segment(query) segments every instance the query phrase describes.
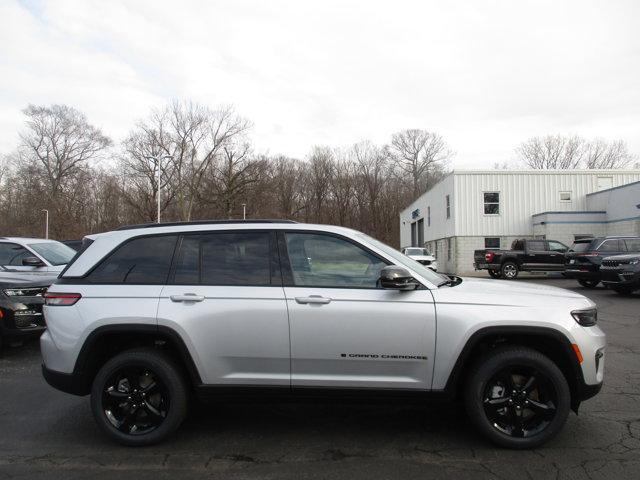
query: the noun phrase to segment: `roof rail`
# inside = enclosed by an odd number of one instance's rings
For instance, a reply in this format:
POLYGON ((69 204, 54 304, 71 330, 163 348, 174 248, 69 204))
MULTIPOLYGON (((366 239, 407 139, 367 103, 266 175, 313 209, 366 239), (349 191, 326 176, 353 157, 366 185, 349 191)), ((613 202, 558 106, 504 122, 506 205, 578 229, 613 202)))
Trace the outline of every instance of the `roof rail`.
POLYGON ((264 219, 260 220, 256 219, 246 220, 228 220, 205 220, 191 221, 173 222, 151 223, 128 225, 123 226, 116 229, 117 231, 126 230, 158 227, 179 226, 201 225, 214 224, 252 224, 275 223, 299 223, 292 220, 264 219))

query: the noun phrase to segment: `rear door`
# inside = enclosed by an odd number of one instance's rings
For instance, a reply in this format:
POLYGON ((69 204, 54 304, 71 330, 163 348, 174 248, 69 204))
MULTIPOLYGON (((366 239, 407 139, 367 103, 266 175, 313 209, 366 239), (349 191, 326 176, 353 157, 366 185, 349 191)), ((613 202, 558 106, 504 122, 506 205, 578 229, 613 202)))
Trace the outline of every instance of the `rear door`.
POLYGON ((552 265, 550 253, 548 249, 546 241, 542 240, 530 240, 525 242, 525 251, 523 261, 523 268, 530 270, 548 270, 552 265))
POLYGON ((280 251, 291 330, 291 355, 292 383, 293 387, 379 388, 430 389, 435 348, 435 311, 433 297, 428 289, 403 292, 378 288, 377 281, 386 261, 353 240, 325 232, 279 232, 280 251))
POLYGON ((230 385, 267 385, 290 386, 289 323, 278 263, 275 234, 265 230, 229 230, 184 235, 180 238, 174 263, 174 269, 167 285, 162 289, 158 310, 158 324, 169 327, 180 333, 188 347, 205 384, 230 385))

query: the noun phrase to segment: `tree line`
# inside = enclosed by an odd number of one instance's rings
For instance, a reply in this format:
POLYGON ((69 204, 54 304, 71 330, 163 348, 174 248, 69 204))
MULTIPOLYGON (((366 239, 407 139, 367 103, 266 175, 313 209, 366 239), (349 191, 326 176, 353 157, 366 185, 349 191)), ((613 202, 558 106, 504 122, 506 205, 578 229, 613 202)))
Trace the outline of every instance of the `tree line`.
MULTIPOLYGON (((0 158, 0 235, 44 236, 44 208, 50 212, 50 237, 58 239, 73 239, 125 225, 155 221, 159 191, 162 221, 242 218, 245 203, 247 218, 291 219, 304 222, 337 224, 358 229, 399 247, 399 211, 446 175, 453 152, 443 137, 427 130, 410 129, 391 134, 388 144, 378 145, 366 140, 347 147, 313 146, 304 159, 256 152, 251 141, 251 122, 230 106, 209 107, 188 101, 175 101, 161 109, 155 110, 134 126, 124 140, 118 144, 91 123, 81 111, 65 105, 40 106, 30 105, 23 112, 26 118, 16 150, 0 158)), ((614 168, 626 166, 634 160, 623 142, 586 141, 572 137, 559 147, 565 137, 550 136, 531 139, 517 148, 518 162, 531 168, 576 168, 580 161, 590 168, 614 168), (570 161, 559 161, 569 155, 570 161)))

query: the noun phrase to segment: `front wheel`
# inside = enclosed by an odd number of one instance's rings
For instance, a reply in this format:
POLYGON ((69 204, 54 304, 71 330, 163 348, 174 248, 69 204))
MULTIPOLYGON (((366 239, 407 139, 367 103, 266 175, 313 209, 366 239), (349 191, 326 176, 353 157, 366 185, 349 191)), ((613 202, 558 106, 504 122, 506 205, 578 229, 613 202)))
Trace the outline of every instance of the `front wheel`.
POLYGON ((587 280, 581 279, 577 281, 580 285, 586 288, 595 288, 600 282, 601 281, 596 279, 592 280, 587 280))
POLYGON ((495 279, 498 279, 502 277, 502 275, 500 271, 494 270, 488 270, 489 276, 495 279))
POLYGON ((517 264, 515 262, 507 261, 502 265, 501 270, 501 276, 505 279, 509 280, 517 278, 519 271, 517 264))
POLYGON ((170 357, 159 351, 151 349, 136 349, 120 353, 105 363, 94 379, 91 394, 91 407, 94 418, 100 428, 112 439, 121 444, 132 446, 139 446, 155 444, 163 440, 177 429, 186 416, 188 400, 188 391, 183 375, 178 367, 170 357))
POLYGON ((471 373, 466 386, 465 399, 466 409, 471 420, 481 434, 500 446, 517 449, 531 448, 541 445, 556 435, 561 429, 566 421, 570 408, 570 391, 567 381, 557 366, 547 357, 535 350, 524 347, 507 347, 495 351, 486 356, 471 373))
POLYGON ((633 293, 634 289, 630 287, 610 287, 617 293, 623 295, 629 295, 629 294, 633 293))

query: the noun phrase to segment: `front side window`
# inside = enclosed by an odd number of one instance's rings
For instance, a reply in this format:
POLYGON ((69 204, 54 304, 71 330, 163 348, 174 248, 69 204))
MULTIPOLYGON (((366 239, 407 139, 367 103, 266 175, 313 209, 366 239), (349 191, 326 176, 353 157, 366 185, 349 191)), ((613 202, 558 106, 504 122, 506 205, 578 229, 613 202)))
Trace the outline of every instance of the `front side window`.
POLYGON ((549 249, 550 250, 556 252, 564 253, 568 250, 566 246, 563 244, 559 242, 555 241, 548 241, 549 249))
POLYGON ((362 248, 344 239, 329 235, 306 233, 285 233, 289 261, 295 286, 326 287, 376 288, 381 269, 387 264, 382 259, 362 248))
POLYGON ((619 240, 606 240, 597 248, 598 252, 619 252, 623 251, 621 248, 619 240))
POLYGON ((138 284, 157 285, 166 283, 177 238, 175 235, 165 235, 137 238, 127 242, 120 246, 94 269, 89 275, 87 279, 90 283, 107 284, 138 284))
POLYGON ((234 232, 232 233, 212 233, 184 236, 178 250, 174 280, 174 284, 189 285, 261 286, 271 285, 269 236, 269 232, 234 232))
POLYGON ((35 256, 33 254, 23 247, 17 244, 11 243, 0 243, 0 265, 9 266, 22 266, 22 259, 35 256))
POLYGON ((484 208, 484 215, 500 215, 500 192, 483 192, 484 208))
POLYGON ((29 244, 29 247, 36 252, 48 262, 52 265, 57 266, 66 264, 73 258, 76 253, 76 251, 64 244, 57 242, 38 242, 40 243, 29 244))

